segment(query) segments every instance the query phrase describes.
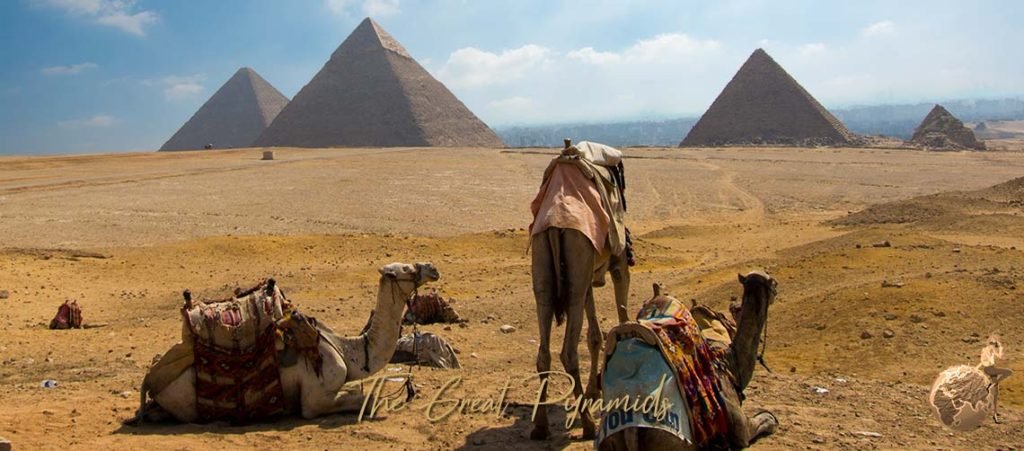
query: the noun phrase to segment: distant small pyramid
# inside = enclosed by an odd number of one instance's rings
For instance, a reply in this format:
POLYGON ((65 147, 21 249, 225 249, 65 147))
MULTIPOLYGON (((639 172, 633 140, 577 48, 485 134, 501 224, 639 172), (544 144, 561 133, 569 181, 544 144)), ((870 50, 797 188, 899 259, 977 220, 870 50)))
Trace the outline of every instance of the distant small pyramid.
POLYGON ((416 62, 400 44, 371 19, 367 17, 335 51, 323 67, 255 142, 259 146, 334 147, 455 146, 478 147, 504 147, 500 138, 445 87, 416 62))
POLYGON ((936 104, 916 129, 910 143, 932 150, 953 150, 968 149, 983 150, 987 149, 984 142, 977 140, 972 130, 966 126, 941 105, 936 104))
POLYGON ((159 150, 163 151, 203 149, 207 145, 211 145, 215 148, 249 147, 274 119, 288 103, 288 99, 252 69, 245 67, 238 70, 159 150))
POLYGON ((775 145, 813 146, 824 145, 849 145, 858 141, 857 137, 819 103, 794 79, 762 49, 757 49, 751 55, 680 144, 684 146, 775 145))

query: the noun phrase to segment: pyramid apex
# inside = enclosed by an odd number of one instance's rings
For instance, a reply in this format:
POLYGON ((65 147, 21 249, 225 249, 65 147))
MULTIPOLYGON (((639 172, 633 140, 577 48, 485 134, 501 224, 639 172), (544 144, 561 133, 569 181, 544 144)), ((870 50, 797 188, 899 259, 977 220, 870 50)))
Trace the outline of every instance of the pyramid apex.
POLYGON ((763 48, 756 48, 751 54, 748 58, 748 60, 766 60, 775 61, 763 48))
POLYGON ((370 17, 365 17, 341 46, 339 50, 349 41, 353 41, 353 44, 359 47, 365 48, 369 46, 382 48, 408 58, 412 58, 400 43, 395 39, 377 22, 370 17))

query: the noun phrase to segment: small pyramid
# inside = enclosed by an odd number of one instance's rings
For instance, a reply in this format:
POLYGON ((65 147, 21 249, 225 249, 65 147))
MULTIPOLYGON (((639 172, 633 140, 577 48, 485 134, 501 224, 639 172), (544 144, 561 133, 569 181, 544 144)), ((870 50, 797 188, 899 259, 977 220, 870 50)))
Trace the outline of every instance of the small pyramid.
POLYGON ((977 140, 973 131, 940 105, 936 104, 916 129, 910 143, 932 150, 958 150, 965 149, 986 150, 985 143, 977 140))
POLYGON ((212 96, 207 101, 159 150, 164 151, 202 149, 208 145, 218 148, 249 147, 288 103, 288 99, 252 69, 245 67, 240 69, 212 96))
POLYGON ((479 147, 504 147, 500 138, 445 87, 416 62, 399 43, 370 18, 366 18, 335 51, 325 65, 295 97, 256 141, 257 146, 335 147, 454 146, 479 147))
POLYGON ((680 145, 685 147, 695 146, 757 145, 762 144, 804 146, 835 145, 848 145, 858 141, 857 137, 819 103, 794 79, 762 49, 756 49, 741 67, 705 113, 690 131, 680 145))

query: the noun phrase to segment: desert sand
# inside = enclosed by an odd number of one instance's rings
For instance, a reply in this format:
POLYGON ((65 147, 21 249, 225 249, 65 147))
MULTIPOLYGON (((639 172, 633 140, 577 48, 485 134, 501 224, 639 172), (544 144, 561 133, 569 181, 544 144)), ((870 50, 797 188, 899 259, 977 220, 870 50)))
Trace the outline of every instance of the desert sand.
MULTIPOLYGON (((435 286, 469 322, 464 326, 420 326, 447 338, 461 353, 462 370, 413 369, 421 406, 455 375, 464 380, 445 397, 494 397, 504 382, 532 377, 537 333, 527 253, 528 207, 553 150, 391 148, 387 149, 277 149, 275 161, 259 161, 261 149, 183 153, 149 153, 54 157, 0 157, 0 289, 11 293, 0 305, 0 434, 20 449, 454 449, 591 449, 577 428, 540 444, 528 440, 530 408, 513 406, 501 414, 460 415, 432 424, 418 411, 392 412, 361 423, 351 414, 238 427, 225 424, 121 426, 138 405, 138 386, 150 361, 180 339, 181 291, 188 288, 201 297, 217 297, 271 275, 301 309, 343 333, 358 334, 372 307, 379 266, 394 261, 433 261, 443 274, 435 286), (87 323, 104 327, 65 331, 47 331, 47 323, 65 298, 79 299, 87 323), (41 388, 44 378, 59 381, 57 388, 41 388), (518 329, 507 335, 498 330, 506 323, 518 329)), ((1010 202, 998 208, 958 195, 885 207, 909 210, 910 221, 880 221, 886 214, 845 217, 870 206, 951 191, 974 191, 1024 176, 1024 152, 932 153, 905 150, 732 148, 728 149, 626 149, 628 221, 636 239, 639 264, 634 268, 630 307, 637 308, 657 281, 666 284, 672 294, 722 308, 741 291, 735 273, 765 267, 779 280, 779 296, 770 313, 766 359, 774 374, 758 368, 745 407, 771 409, 780 418, 780 431, 755 445, 761 449, 830 448, 910 448, 977 449, 1024 446, 1024 206, 1010 202), (1014 377, 1004 383, 1000 398, 1003 424, 989 423, 973 433, 951 434, 933 418, 925 400, 931 380, 946 366, 976 363, 985 336, 1001 331, 1014 377), (920 204, 949 211, 914 220, 920 204)), ((615 322, 610 287, 595 291, 604 330, 615 322)), ((509 402, 529 404, 535 383, 512 389, 509 402)), ((384 373, 406 371, 396 364, 384 373)))

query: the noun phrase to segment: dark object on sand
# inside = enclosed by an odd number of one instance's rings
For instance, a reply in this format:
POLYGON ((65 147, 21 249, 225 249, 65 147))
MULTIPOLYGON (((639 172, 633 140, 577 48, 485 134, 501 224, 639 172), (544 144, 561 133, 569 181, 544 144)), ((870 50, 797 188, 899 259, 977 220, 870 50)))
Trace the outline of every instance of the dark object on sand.
POLYGON ((49 328, 54 330, 61 329, 78 329, 82 328, 82 311, 76 300, 66 300, 58 309, 56 316, 50 321, 49 328))

